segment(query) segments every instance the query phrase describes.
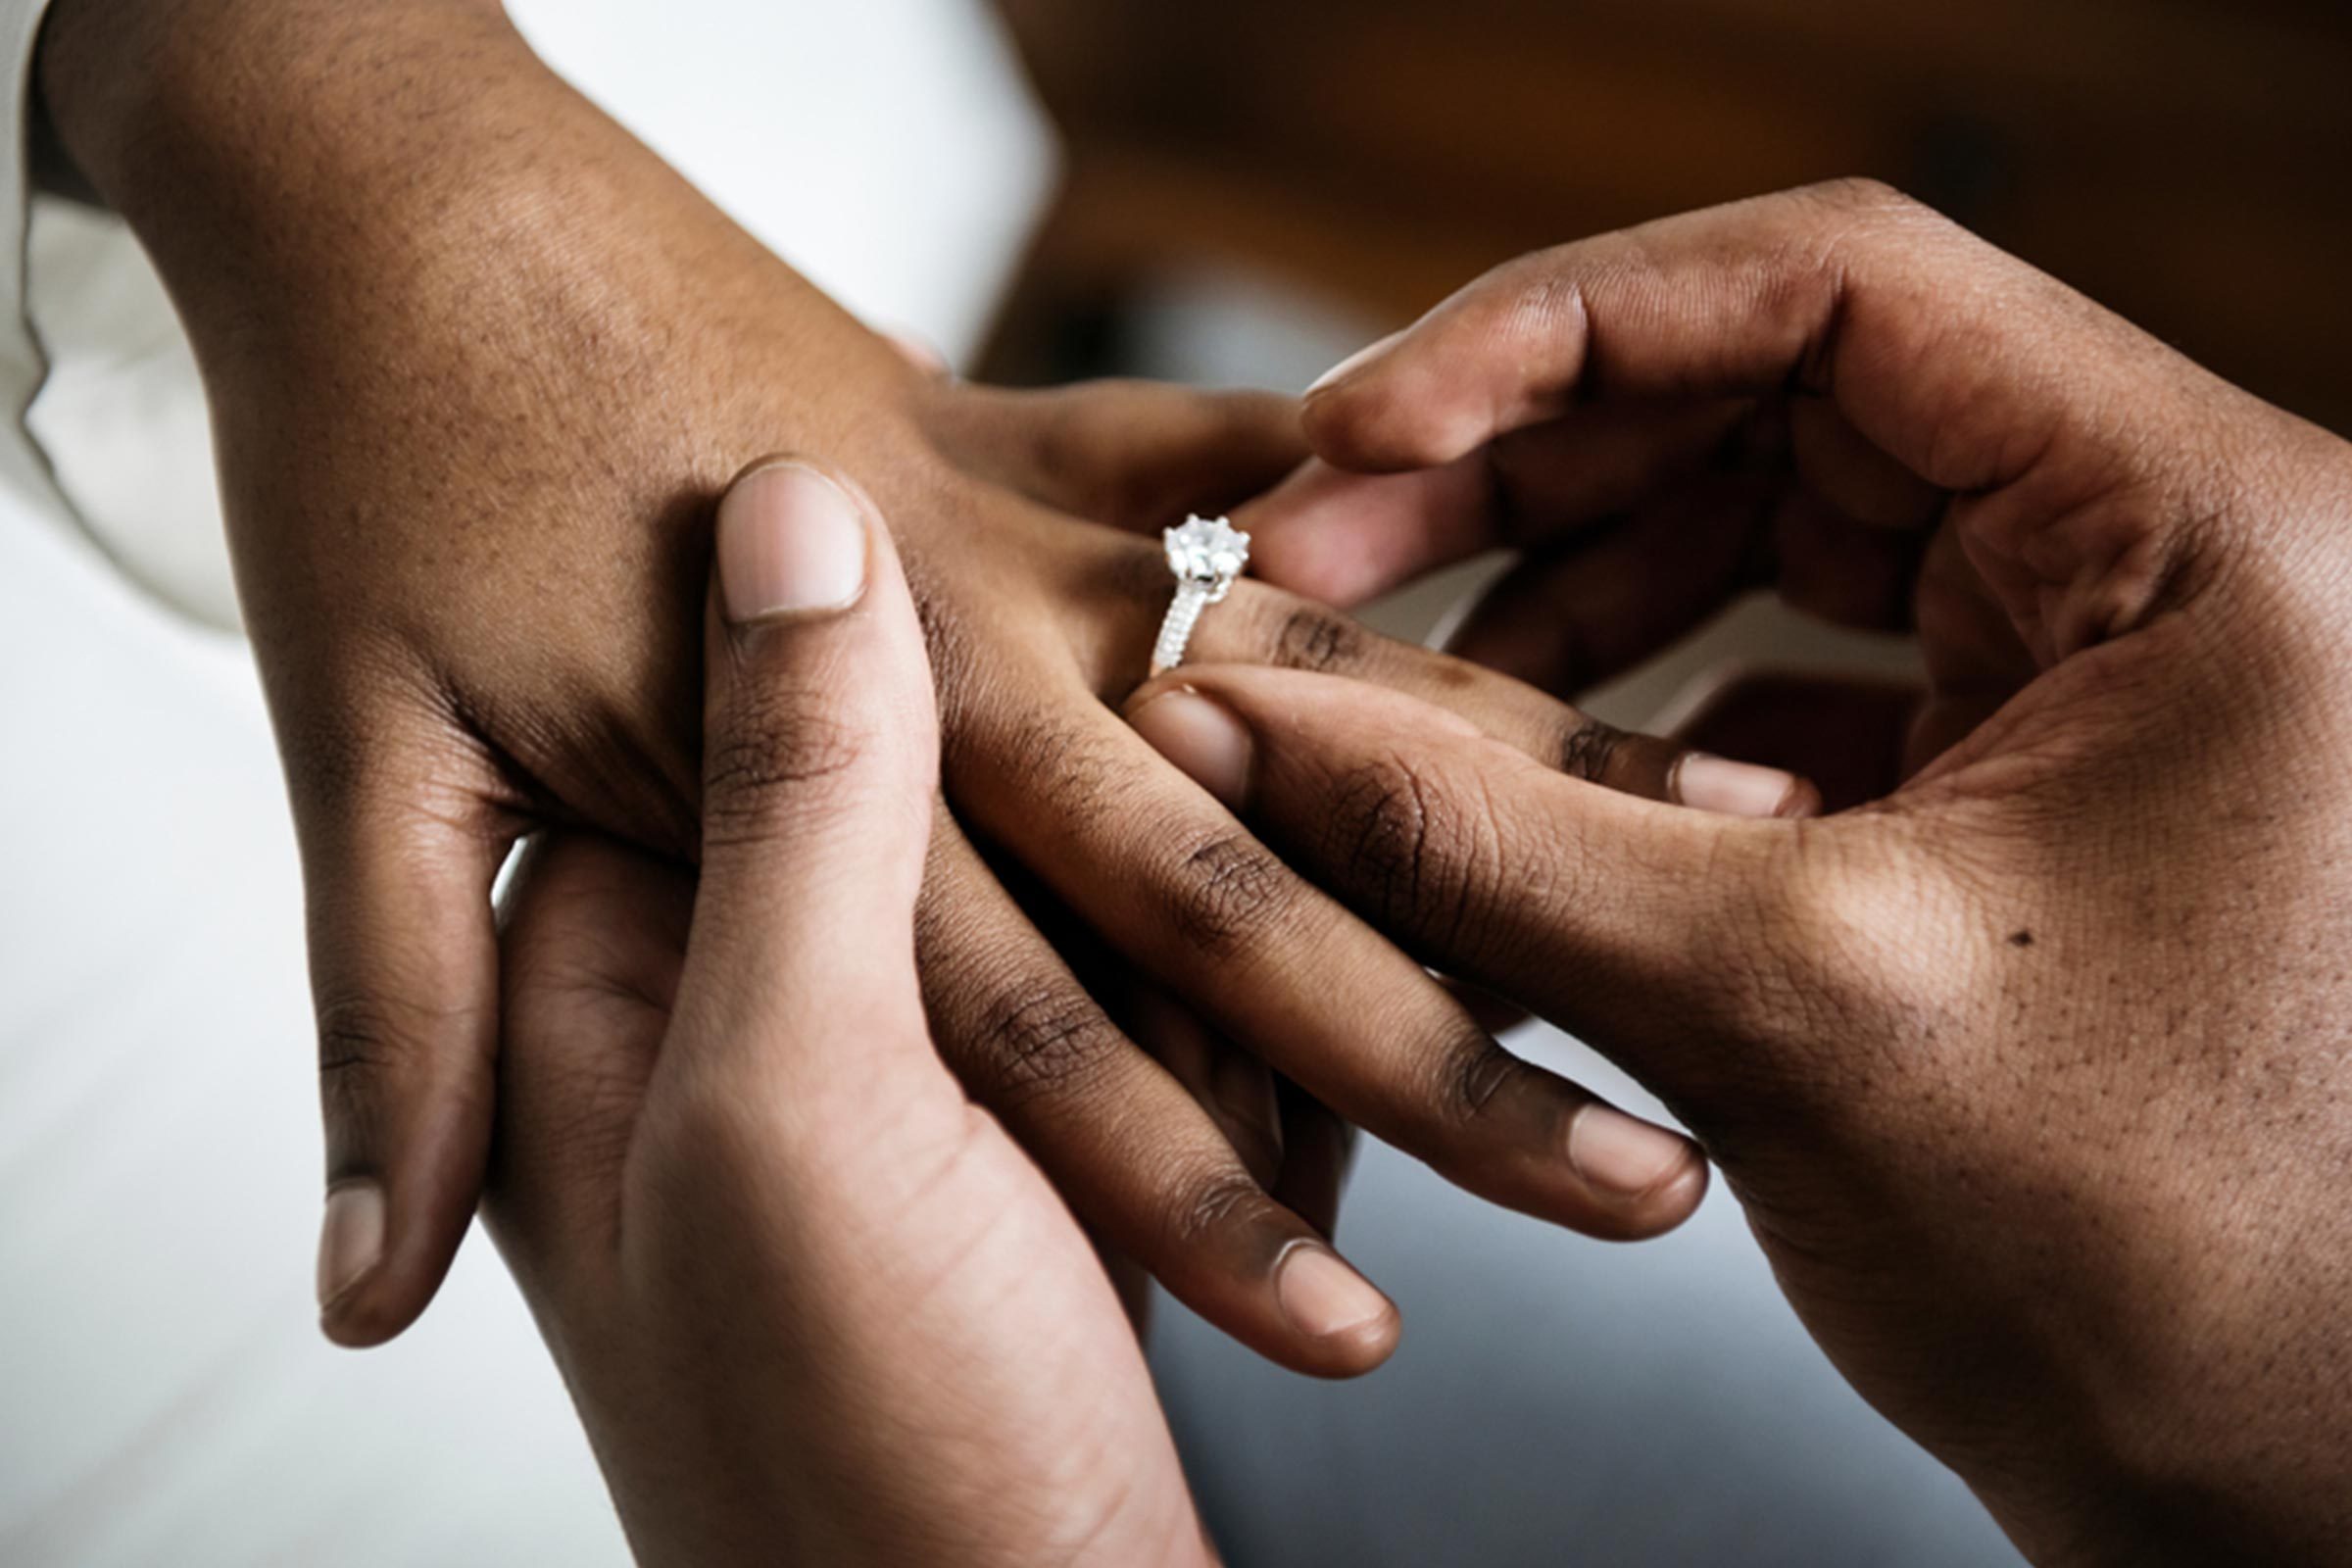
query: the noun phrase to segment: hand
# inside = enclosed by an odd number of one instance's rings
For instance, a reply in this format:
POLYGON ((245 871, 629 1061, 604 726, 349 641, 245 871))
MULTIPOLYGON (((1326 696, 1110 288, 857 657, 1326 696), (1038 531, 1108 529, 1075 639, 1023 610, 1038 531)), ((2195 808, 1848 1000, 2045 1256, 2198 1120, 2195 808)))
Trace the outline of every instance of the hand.
MULTIPOLYGON (((1479 282, 1311 403, 1308 426, 1332 464, 1413 470, 1398 478, 1316 477, 1331 508, 1361 505, 1363 552, 1401 571, 1497 532, 1565 541, 1559 565, 1531 567, 1497 616, 1541 658, 1526 609, 1553 594, 1554 650, 1625 648, 1737 577, 1728 559, 1773 538, 1784 590, 1816 605, 1915 607, 1936 678, 1917 776, 1867 808, 1803 823, 1678 813, 1560 778, 1405 696, 1294 672, 1187 668, 1136 696, 1137 727, 1223 795, 1272 846, 1423 958, 1532 1007, 1615 1056, 1667 1099, 1724 1169, 1793 1303, 1839 1368, 1886 1413, 1966 1476, 2030 1555, 2046 1562, 2339 1561, 2352 1516, 2352 1215, 2340 1194, 2351 1144, 2352 896, 2352 448, 2218 381, 2075 294, 1889 192, 1841 186, 1721 209, 1525 259, 1479 282), (1689 483, 1676 440, 1768 414, 1791 432, 1776 483, 1689 483), (1595 469, 1637 453, 1648 484, 1622 468, 1603 505, 1595 469), (1679 535, 1692 582, 1666 568, 1679 535)), ((1348 531, 1336 511, 1260 524, 1329 574, 1348 531)))
MULTIPOLYGON (((755 474, 722 507, 710 641, 702 882, 633 850, 580 835, 533 847, 505 931, 507 1037, 489 1219, 569 1381, 637 1554, 647 1563, 873 1562, 1203 1564, 1210 1560, 1138 1346, 1106 1277, 1065 1207, 993 1119, 966 1101, 926 1039, 911 934, 936 771, 936 733, 921 633, 888 535, 821 475, 792 466, 755 474)), ((1285 1266, 1306 1278, 1338 1261, 1309 1242, 1285 1266)))
MULTIPOLYGON (((1559 1152, 1586 1097, 1510 1057, 1424 974, 1291 872, 1129 733, 1104 705, 1140 680, 1169 582, 1154 544, 1082 521, 1147 527, 1257 491, 1299 459, 1293 410, 1279 399, 1113 386, 1027 396, 974 390, 917 370, 775 260, 534 60, 493 6, 476 0, 212 0, 211 4, 60 0, 41 64, 62 143, 151 248, 187 320, 209 384, 242 598, 278 727, 309 882, 331 1194, 320 1252, 325 1330, 348 1345, 389 1338, 423 1308, 466 1229, 487 1151, 498 1014, 488 884, 514 837, 534 823, 581 824, 678 857, 695 848, 699 768, 696 623, 711 498, 748 460, 778 449, 817 455, 896 515, 941 679, 945 800, 918 923, 925 992, 940 1048, 1103 1238, 1210 1318, 1285 1363, 1325 1374, 1362 1370, 1387 1343, 1320 1334, 1283 1310, 1275 1262, 1332 1227, 1345 1115, 1491 1198, 1609 1235, 1652 1234, 1695 1202, 1701 1166, 1684 1150, 1638 1195, 1591 1189, 1559 1152), (1092 934, 1103 973, 1077 973, 1032 919, 1092 934)), ((1203 623, 1201 653, 1357 672, 1437 697, 1517 743, 1651 794, 1692 794, 1674 749, 1610 734, 1518 684, 1375 638, 1300 599, 1246 586, 1203 623)), ((1764 808, 1802 794, 1776 776, 1764 808)))

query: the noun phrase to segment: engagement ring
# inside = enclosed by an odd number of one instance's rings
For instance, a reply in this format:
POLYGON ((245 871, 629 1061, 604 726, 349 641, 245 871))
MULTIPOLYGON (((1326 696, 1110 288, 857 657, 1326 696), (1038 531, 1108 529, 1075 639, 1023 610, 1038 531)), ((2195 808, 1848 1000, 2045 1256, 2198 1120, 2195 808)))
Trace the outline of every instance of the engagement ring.
POLYGON ((1181 663, 1190 638, 1202 610, 1226 597, 1248 564, 1251 536, 1233 527, 1225 518, 1205 519, 1194 514, 1181 525, 1163 530, 1166 559, 1179 586, 1163 622, 1152 659, 1151 673, 1156 675, 1181 663))

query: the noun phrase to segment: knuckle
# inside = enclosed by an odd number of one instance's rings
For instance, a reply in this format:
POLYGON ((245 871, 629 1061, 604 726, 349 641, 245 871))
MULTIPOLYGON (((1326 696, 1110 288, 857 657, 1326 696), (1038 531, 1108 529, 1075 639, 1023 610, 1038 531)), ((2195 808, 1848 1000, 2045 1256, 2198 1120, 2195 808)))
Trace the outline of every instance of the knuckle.
POLYGON ((417 1054, 413 1038, 394 1016, 399 1011, 372 996, 351 995, 321 999, 317 1007, 319 1070, 326 1075, 380 1072, 400 1069, 417 1054))
POLYGON ((1531 1070, 1526 1063, 1481 1032, 1445 1055, 1447 1065, 1439 1101, 1458 1126, 1476 1123, 1513 1087, 1524 1080, 1531 1070))
POLYGON ((445 1039, 452 1028, 472 1029, 477 1019, 476 1009, 398 1000, 375 991, 323 994, 315 1006, 321 1071, 370 1068, 403 1072, 432 1057, 437 1040, 445 1039))
POLYGON ((1795 831, 1774 842, 1766 857, 1768 894, 1760 912, 1786 946, 1810 955, 1838 956, 1852 952, 1856 938, 1886 934, 1902 912, 1889 897, 1893 890, 1864 860, 1847 853, 1837 835, 1819 832, 1819 824, 1797 823, 1795 831))
POLYGON ((1331 857, 1374 923, 1459 957, 1479 954, 1491 946, 1481 914, 1500 880, 1501 851, 1494 824, 1482 813, 1462 809, 1417 768, 1396 758, 1364 762, 1337 780, 1331 798, 1331 857))
POLYGON ((1119 758, 1105 739, 1075 726, 1064 714, 1037 713, 1014 722, 986 747, 989 764, 1004 771, 1007 781, 1022 797, 1052 814, 1083 823, 1097 819, 1115 806, 1120 787, 1119 758))
POLYGON ((1367 634, 1358 623, 1324 607, 1310 604, 1293 604, 1283 612, 1275 635, 1272 662, 1279 667, 1320 673, 1341 672, 1357 666, 1363 661, 1367 634))
POLYGON ((1880 1079, 1912 1081, 1963 1033, 1955 1026, 1967 1009, 1968 966, 1952 961, 1952 944, 1940 936, 1945 911, 1918 879, 1895 868, 1903 857, 1861 853, 1825 823, 1807 823, 1785 837, 1767 857, 1762 896, 1744 917, 1750 923, 1714 947, 1727 960, 1717 968, 1742 1033, 1770 1036, 1805 1056, 1808 1079, 1837 1086, 1859 1099, 1880 1079))
POLYGON ((1923 204, 1885 180, 1871 176, 1845 176, 1819 182, 1802 188, 1798 193, 1804 199, 1843 214, 1865 216, 1897 216, 1927 211, 1923 204))
POLYGON ((1608 778, 1612 764, 1627 738, 1626 732, 1603 722, 1580 714, 1564 719, 1557 748, 1557 767, 1567 776, 1591 783, 1602 783, 1608 778))
POLYGON ((1171 1249, 1180 1250, 1198 1247, 1221 1231, 1251 1218, 1268 1202, 1261 1188, 1245 1170, 1223 1166, 1178 1179, 1167 1208, 1166 1240, 1171 1249))
POLYGON ((1815 269, 1839 272, 1871 253, 1906 255, 1941 239, 1964 238, 1979 244, 1961 226, 1922 201, 1879 179, 1855 175, 1800 188, 1791 194, 1813 233, 1789 243, 1790 259, 1801 258, 1815 269))
POLYGON ((1357 765, 1336 781, 1331 797, 1335 858, 1385 923, 1414 912, 1420 904, 1433 814, 1429 795, 1414 769, 1392 759, 1381 759, 1357 765))
POLYGON ((982 1012, 978 1033, 978 1059, 961 1063, 978 1099, 996 1109, 1010 1109, 1043 1098, 1071 1095, 1095 1077, 1126 1043, 1117 1028, 1085 992, 1073 985, 1048 985, 1004 992, 992 1000, 982 1012))
POLYGON ((1563 264, 1568 247, 1538 254, 1506 272, 1497 300, 1500 332, 1515 342, 1551 343, 1582 335, 1587 326, 1590 307, 1584 270, 1563 264))
POLYGON ((488 1074, 458 1071, 467 1059, 485 1060, 490 1042, 480 1037, 486 1017, 474 1008, 405 1002, 374 992, 351 991, 320 996, 315 1010, 322 1105, 329 1127, 353 1128, 374 1124, 388 1108, 413 1095, 430 1091, 447 1113, 465 1112, 469 1098, 486 1088, 488 1074))
POLYGON ((1248 951, 1264 932, 1281 921, 1297 896, 1297 884, 1283 862, 1244 831, 1232 830, 1216 834, 1181 852, 1167 881, 1170 916, 1178 936, 1190 947, 1212 956, 1234 956, 1248 951))
POLYGON ((833 695, 791 682, 746 682, 733 699, 729 721, 706 742, 705 784, 705 841, 722 843, 763 836, 784 812, 804 813, 816 796, 853 775, 871 751, 874 741, 862 726, 844 717, 833 695))

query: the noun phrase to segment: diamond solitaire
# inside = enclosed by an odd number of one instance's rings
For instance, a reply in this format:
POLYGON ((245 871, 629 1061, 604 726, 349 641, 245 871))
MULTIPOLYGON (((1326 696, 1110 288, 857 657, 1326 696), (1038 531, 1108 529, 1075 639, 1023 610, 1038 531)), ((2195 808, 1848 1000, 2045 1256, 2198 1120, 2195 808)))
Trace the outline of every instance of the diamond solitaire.
POLYGON ((1151 673, 1155 675, 1180 663, 1198 619, 1205 608, 1224 599, 1247 565, 1251 538, 1223 518, 1207 519, 1194 515, 1179 526, 1163 530, 1166 559, 1179 586, 1164 620, 1152 655, 1151 673))

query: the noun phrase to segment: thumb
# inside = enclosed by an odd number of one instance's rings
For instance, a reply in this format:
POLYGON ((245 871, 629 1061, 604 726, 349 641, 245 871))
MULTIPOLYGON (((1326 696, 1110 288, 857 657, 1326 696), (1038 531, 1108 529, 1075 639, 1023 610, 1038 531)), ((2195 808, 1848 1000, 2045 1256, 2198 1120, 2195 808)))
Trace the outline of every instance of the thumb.
POLYGON ((692 1038, 700 1063, 790 1077, 796 1098, 842 1072, 871 1073, 893 1050, 934 1069, 914 974, 912 913, 924 867, 938 769, 937 722, 922 631, 892 542, 864 496, 814 466, 781 459, 754 468, 735 483, 718 508, 715 585, 708 634, 702 875, 672 1038, 692 1038), (858 1043, 855 1052, 827 1048, 844 1036, 858 1043))
POLYGON ((504 848, 494 833, 417 804, 452 797, 447 781, 418 776, 416 760, 440 754, 428 742, 348 770, 367 781, 344 799, 311 803, 300 812, 329 1187, 317 1258, 321 1330, 334 1342, 355 1348, 379 1344, 404 1330, 428 1304, 466 1233, 476 1204, 489 1144, 497 1027, 497 961, 489 889, 504 848))

